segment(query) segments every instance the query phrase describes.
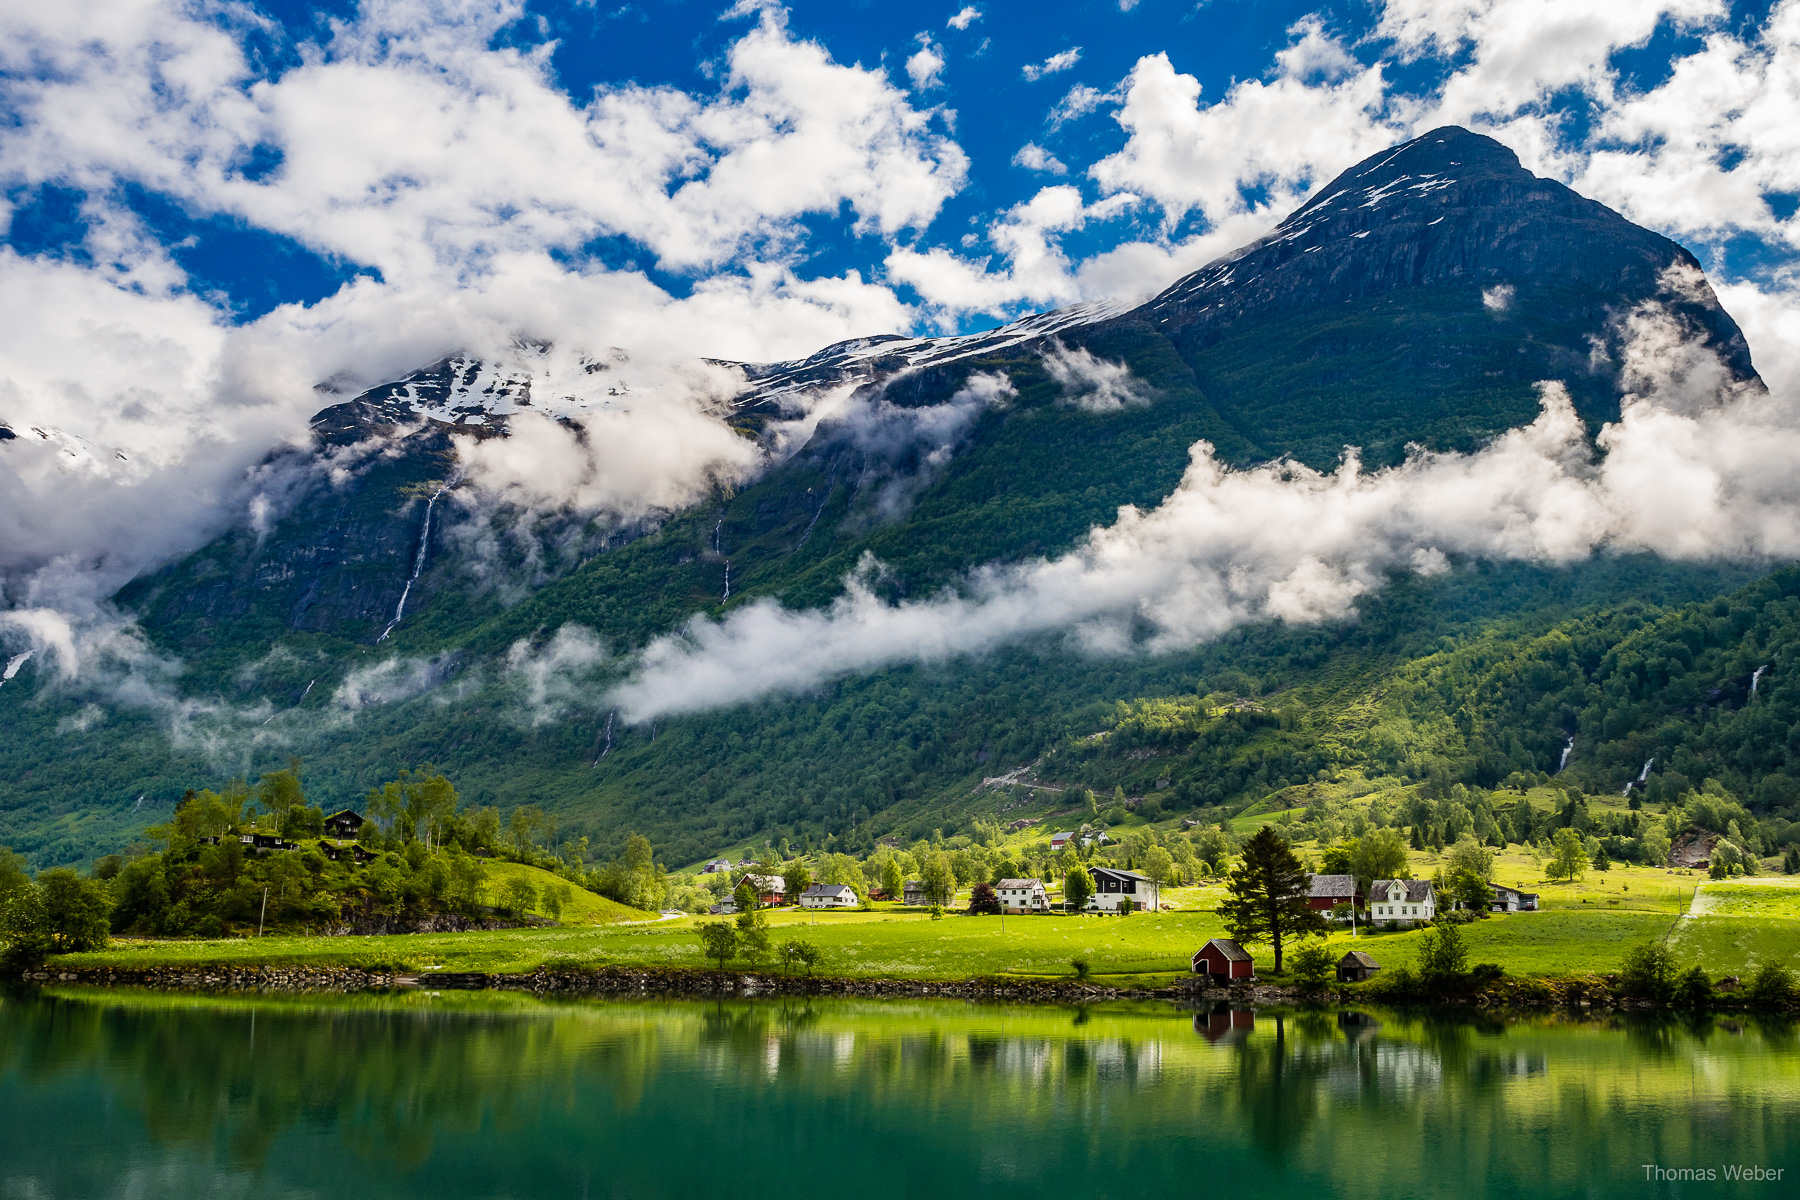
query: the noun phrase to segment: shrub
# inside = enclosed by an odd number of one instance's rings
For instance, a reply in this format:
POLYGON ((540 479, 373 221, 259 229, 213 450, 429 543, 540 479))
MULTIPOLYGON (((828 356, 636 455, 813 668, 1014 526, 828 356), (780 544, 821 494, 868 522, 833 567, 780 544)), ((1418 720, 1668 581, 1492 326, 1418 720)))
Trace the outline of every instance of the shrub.
POLYGON ((1314 939, 1306 942, 1292 957, 1291 966, 1296 980, 1308 990, 1319 990, 1334 976, 1335 958, 1322 940, 1314 939))
POLYGON ((1461 931, 1455 925, 1441 924, 1427 929, 1420 939, 1417 954, 1417 971, 1427 983, 1440 987, 1461 983, 1465 979, 1468 950, 1461 931))
POLYGON ((1071 958, 1070 964, 1074 971, 1077 979, 1084 981, 1089 978, 1091 967, 1089 961, 1083 958, 1071 958))
POLYGON ((790 972, 796 967, 803 967, 810 977, 823 956, 822 952, 816 944, 798 939, 790 939, 781 946, 781 959, 790 972))
POLYGON ((1780 963, 1769 962, 1763 965, 1753 978, 1746 992, 1747 1000, 1756 1007, 1774 1010, 1790 1007, 1796 999, 1796 986, 1793 972, 1780 963))
POLYGON ((734 927, 728 922, 722 920, 700 924, 699 932, 706 957, 715 961, 721 971, 726 963, 735 953, 737 946, 737 933, 734 927))
POLYGON ((1661 1003, 1667 1002, 1673 993, 1676 973, 1672 955, 1661 942, 1650 942, 1632 948, 1627 952, 1620 975, 1620 988, 1627 996, 1661 1003))
POLYGON ((1697 965, 1680 974, 1675 984, 1675 998, 1682 1007, 1695 1011, 1703 1011, 1711 1006, 1713 999, 1713 987, 1709 977, 1703 969, 1697 965))
POLYGON ((1001 910, 1001 903, 992 885, 981 881, 972 887, 969 905, 967 911, 971 915, 998 915, 1001 910))

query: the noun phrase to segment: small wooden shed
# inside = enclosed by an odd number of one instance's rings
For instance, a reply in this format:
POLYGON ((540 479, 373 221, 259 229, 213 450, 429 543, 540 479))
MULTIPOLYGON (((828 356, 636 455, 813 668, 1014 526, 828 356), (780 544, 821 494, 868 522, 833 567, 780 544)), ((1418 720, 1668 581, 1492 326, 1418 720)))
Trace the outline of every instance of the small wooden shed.
POLYGON ((1363 982, 1373 977, 1380 969, 1379 964, 1368 954, 1361 951, 1353 950, 1346 953, 1336 966, 1336 978, 1338 982, 1363 982))
POLYGON ((1253 957, 1234 940, 1225 938, 1212 938, 1192 956, 1191 969, 1195 974, 1206 974, 1218 979, 1232 981, 1254 978, 1253 957))

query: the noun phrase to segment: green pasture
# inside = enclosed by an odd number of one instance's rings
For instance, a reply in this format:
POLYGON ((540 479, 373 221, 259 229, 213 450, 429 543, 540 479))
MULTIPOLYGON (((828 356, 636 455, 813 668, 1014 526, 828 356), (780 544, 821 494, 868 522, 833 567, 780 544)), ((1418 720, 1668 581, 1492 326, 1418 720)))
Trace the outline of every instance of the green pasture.
MULTIPOLYGON (((945 980, 994 976, 1029 978, 1069 977, 1073 958, 1085 958, 1096 981, 1124 986, 1160 984, 1187 973, 1190 956, 1206 939, 1223 933, 1219 917, 1209 911, 1142 913, 1126 917, 1049 915, 1005 918, 953 915, 934 921, 921 909, 809 914, 791 909, 770 913, 771 942, 776 946, 791 937, 813 942, 825 952, 819 972, 835 976, 945 980)), ((130 968, 172 965, 332 965, 391 968, 428 975, 434 971, 524 972, 545 966, 564 968, 612 966, 703 968, 713 965, 702 956, 696 918, 619 924, 361 938, 281 937, 203 941, 119 941, 106 950, 60 957, 57 964, 130 968)), ((1515 976, 1550 976, 1615 971, 1630 946, 1675 932, 1672 944, 1683 963, 1696 958, 1713 974, 1744 973, 1768 954, 1800 949, 1800 920, 1737 916, 1679 919, 1671 912, 1579 907, 1492 917, 1464 926, 1472 962, 1495 962, 1515 976)), ((1384 933, 1364 928, 1353 944, 1347 931, 1329 938, 1334 951, 1356 945, 1388 967, 1414 961, 1419 931, 1384 933)), ((1272 964, 1266 947, 1251 946, 1263 976, 1272 964)), ((740 959, 727 964, 734 970, 755 969, 759 965, 740 959)))
MULTIPOLYGON (((569 889, 569 893, 558 919, 565 926, 592 926, 644 921, 653 916, 586 890, 537 867, 519 863, 496 861, 487 864, 487 881, 484 887, 484 899, 489 905, 502 906, 506 903, 505 889, 509 880, 523 876, 542 894, 546 888, 561 886, 569 889)), ((536 910, 540 912, 544 909, 541 900, 536 910)))

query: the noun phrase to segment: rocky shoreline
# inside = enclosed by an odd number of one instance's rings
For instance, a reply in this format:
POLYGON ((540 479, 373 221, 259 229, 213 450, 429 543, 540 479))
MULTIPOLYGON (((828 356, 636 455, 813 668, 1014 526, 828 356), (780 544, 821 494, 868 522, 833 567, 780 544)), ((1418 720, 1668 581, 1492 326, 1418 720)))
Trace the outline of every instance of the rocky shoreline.
POLYGON ((1617 996, 1614 981, 1603 976, 1556 979, 1502 979, 1466 995, 1401 998, 1354 986, 1307 993, 1297 988, 1248 983, 1225 988, 1194 982, 1144 988, 1119 988, 1072 978, 1040 980, 989 978, 944 981, 792 976, 773 973, 660 968, 541 969, 525 973, 448 972, 417 974, 346 967, 220 966, 176 966, 132 969, 52 966, 22 973, 26 983, 202 992, 309 993, 343 994, 376 990, 415 989, 433 992, 486 990, 529 993, 537 996, 602 997, 665 995, 695 997, 826 996, 870 998, 928 998, 1060 1003, 1123 999, 1154 999, 1258 1004, 1449 1003, 1481 1008, 1583 1011, 1649 1007, 1617 996))

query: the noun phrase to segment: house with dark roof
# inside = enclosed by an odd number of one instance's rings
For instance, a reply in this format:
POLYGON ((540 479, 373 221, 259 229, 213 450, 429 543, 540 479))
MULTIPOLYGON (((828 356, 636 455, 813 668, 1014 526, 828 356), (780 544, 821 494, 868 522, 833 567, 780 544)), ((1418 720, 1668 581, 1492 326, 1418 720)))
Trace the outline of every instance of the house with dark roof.
POLYGON ((1004 912, 1011 913, 1048 912, 1050 907, 1045 886, 1041 880, 1034 878, 1004 878, 994 885, 996 893, 1004 912))
POLYGON ((1336 874, 1314 874, 1311 879, 1308 903, 1310 908, 1316 911, 1329 912, 1339 904, 1347 904, 1358 910, 1364 907, 1364 899, 1354 875, 1336 874))
POLYGON ((1374 976, 1380 969, 1379 964, 1368 954, 1361 951, 1353 950, 1346 953, 1336 966, 1336 978, 1338 982, 1363 982, 1374 976))
POLYGON ((800 898, 800 906, 809 909, 832 909, 857 908, 859 901, 856 893, 849 885, 838 884, 815 884, 805 889, 800 898))
POLYGON ((924 906, 927 902, 927 896, 921 880, 905 880, 903 884, 903 904, 910 906, 924 906))
POLYGON ((1226 938, 1212 938, 1191 957, 1191 969, 1193 973, 1208 975, 1216 982, 1229 982, 1254 978, 1253 957, 1234 940, 1226 938))
POLYGON ((1431 880, 1374 880, 1369 896, 1369 919, 1382 922, 1394 922, 1402 927, 1428 923, 1435 918, 1437 898, 1431 880))
POLYGON ((353 810, 345 809, 326 817, 324 821, 325 831, 335 837, 342 839, 355 839, 365 823, 365 818, 353 810))
POLYGON ((1526 892, 1502 885, 1491 885, 1493 896, 1490 906, 1492 912, 1538 911, 1539 907, 1539 894, 1526 892))
POLYGON ((739 886, 747 882, 755 893, 758 905, 767 906, 781 905, 785 900, 785 879, 779 875, 746 873, 739 882, 739 886))
POLYGON ((1087 911, 1118 913, 1126 911, 1158 910, 1160 902, 1160 885, 1150 877, 1134 871, 1111 867, 1092 866, 1088 869, 1096 890, 1085 906, 1087 911))

